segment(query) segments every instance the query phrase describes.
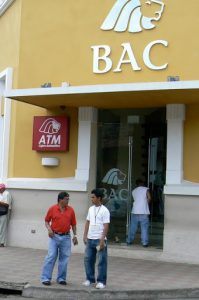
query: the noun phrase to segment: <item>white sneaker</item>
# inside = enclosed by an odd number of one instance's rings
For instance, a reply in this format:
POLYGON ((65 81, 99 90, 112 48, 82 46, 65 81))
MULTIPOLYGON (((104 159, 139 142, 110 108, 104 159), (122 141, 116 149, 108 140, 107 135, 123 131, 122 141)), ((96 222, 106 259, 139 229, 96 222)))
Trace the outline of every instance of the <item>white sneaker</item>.
POLYGON ((102 289, 106 287, 105 284, 104 284, 100 282, 98 282, 96 286, 97 289, 102 289))
POLYGON ((91 284, 92 283, 88 280, 87 280, 81 284, 87 287, 89 287, 91 284))

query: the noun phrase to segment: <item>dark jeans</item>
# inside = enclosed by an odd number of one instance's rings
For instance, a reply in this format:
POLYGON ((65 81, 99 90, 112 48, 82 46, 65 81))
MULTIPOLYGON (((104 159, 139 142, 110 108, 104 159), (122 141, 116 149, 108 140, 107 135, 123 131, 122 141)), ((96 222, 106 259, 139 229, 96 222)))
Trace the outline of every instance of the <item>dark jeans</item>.
POLYGON ((84 262, 86 275, 86 279, 90 281, 91 283, 95 283, 96 282, 95 275, 95 268, 96 258, 98 262, 98 271, 97 282, 102 282, 100 283, 106 284, 107 278, 107 243, 103 250, 97 251, 96 247, 99 245, 99 239, 94 240, 92 239, 88 239, 87 242, 85 252, 84 262))

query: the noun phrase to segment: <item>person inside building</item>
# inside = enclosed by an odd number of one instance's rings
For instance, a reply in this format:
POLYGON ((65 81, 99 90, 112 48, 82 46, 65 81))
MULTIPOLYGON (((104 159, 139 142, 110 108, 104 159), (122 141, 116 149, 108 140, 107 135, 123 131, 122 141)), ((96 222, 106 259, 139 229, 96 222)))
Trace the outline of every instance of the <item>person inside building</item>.
POLYGON ((74 210, 71 206, 68 205, 69 199, 69 194, 66 192, 60 192, 58 195, 58 203, 50 207, 45 218, 45 224, 48 231, 49 241, 48 254, 45 259, 41 276, 41 280, 42 284, 47 285, 51 285, 51 282, 54 265, 57 259, 58 254, 59 255, 58 266, 57 283, 62 285, 66 285, 67 269, 69 258, 71 254, 71 236, 70 232, 72 227, 73 235, 73 243, 75 246, 78 242, 77 238, 76 223, 76 218, 74 210))
POLYGON ((131 215, 131 222, 128 235, 127 241, 127 245, 131 245, 135 238, 138 227, 139 223, 140 224, 141 232, 141 242, 143 246, 144 247, 148 247, 149 241, 149 217, 150 213, 149 208, 149 204, 151 200, 151 196, 150 192, 148 188, 144 186, 144 181, 141 179, 137 179, 136 182, 136 188, 132 191, 132 195, 134 200, 131 215))
POLYGON ((86 246, 84 260, 86 276, 86 281, 82 284, 87 287, 95 283, 97 289, 101 289, 105 288, 107 280, 107 235, 109 227, 110 219, 110 213, 108 209, 102 204, 103 195, 103 191, 100 189, 95 189, 91 191, 91 199, 93 205, 89 208, 84 231, 83 240, 86 246), (96 256, 98 256, 98 270, 97 281, 95 275, 95 268, 96 256))
POLYGON ((5 184, 1 183, 0 186, 0 247, 4 247, 6 244, 6 240, 7 228, 10 217, 11 208, 12 202, 12 197, 10 193, 6 190, 6 188, 5 184))

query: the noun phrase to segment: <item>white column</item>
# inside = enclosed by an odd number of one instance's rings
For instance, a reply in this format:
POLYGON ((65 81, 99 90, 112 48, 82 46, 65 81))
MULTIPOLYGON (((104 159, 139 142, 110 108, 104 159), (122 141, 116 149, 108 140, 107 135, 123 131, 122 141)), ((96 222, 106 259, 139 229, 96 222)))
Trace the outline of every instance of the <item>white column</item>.
POLYGON ((183 177, 183 143, 184 131, 185 109, 185 104, 168 104, 167 107, 167 156, 166 179, 166 184, 181 184, 183 177))
POLYGON ((96 109, 92 107, 80 107, 79 110, 79 118, 78 116, 79 121, 78 144, 78 150, 77 167, 75 175, 75 179, 80 180, 84 180, 88 181, 91 167, 92 167, 92 170, 96 168, 96 152, 97 134, 96 130, 97 126, 97 109, 96 109))
MULTIPOLYGON (((0 181, 5 182, 8 176, 8 169, 9 153, 10 133, 11 111, 11 100, 7 98, 4 98, 4 105, 0 108, 2 109, 0 117, 0 144, 1 142, 0 149, 0 181)), ((3 96, 5 89, 11 89, 12 87, 13 70, 12 68, 8 68, 1 72, 0 75, 0 96, 3 96)))

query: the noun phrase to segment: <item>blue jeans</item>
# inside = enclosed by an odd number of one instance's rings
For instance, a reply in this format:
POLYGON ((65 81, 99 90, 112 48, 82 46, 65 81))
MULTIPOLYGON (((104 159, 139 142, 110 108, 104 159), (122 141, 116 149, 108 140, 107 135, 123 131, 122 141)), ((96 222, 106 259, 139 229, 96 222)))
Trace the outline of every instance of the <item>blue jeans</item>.
POLYGON ((141 230, 141 239, 142 245, 148 245, 149 241, 149 232, 148 234, 149 228, 149 216, 145 214, 131 214, 131 222, 129 230, 128 238, 127 239, 127 243, 133 243, 131 242, 135 239, 136 231, 137 233, 138 224, 140 224, 141 230))
POLYGON ((97 282, 102 282, 100 283, 106 284, 107 278, 107 243, 103 250, 97 251, 96 246, 100 245, 99 244, 99 239, 88 239, 87 242, 85 252, 84 262, 86 275, 86 279, 90 281, 91 283, 95 283, 96 282, 95 275, 95 269, 96 257, 98 261, 98 271, 97 282))
POLYGON ((46 281, 50 281, 52 278, 53 269, 58 256, 59 256, 58 265, 58 267, 57 282, 64 281, 66 280, 67 272, 67 268, 68 262, 71 252, 71 237, 70 235, 66 235, 60 236, 61 235, 54 234, 53 238, 49 238, 49 242, 48 253, 45 259, 41 276, 41 280, 42 282, 46 281))

